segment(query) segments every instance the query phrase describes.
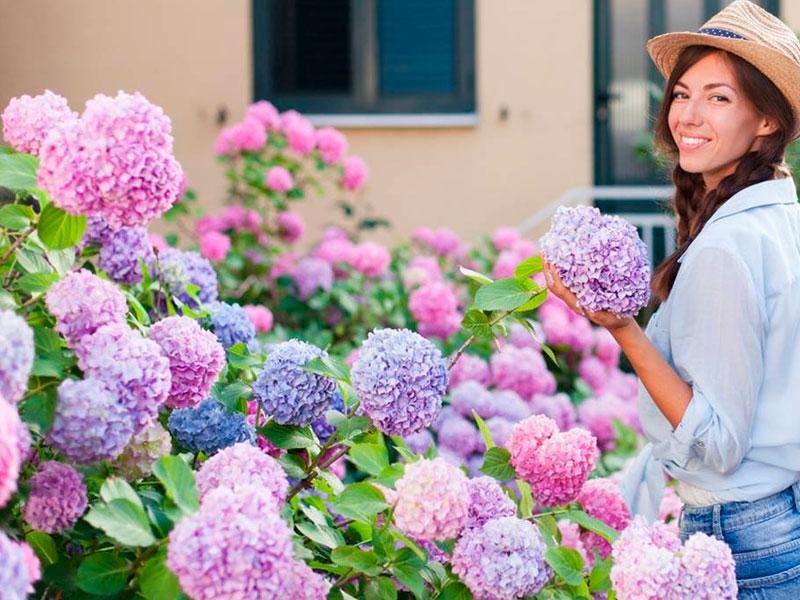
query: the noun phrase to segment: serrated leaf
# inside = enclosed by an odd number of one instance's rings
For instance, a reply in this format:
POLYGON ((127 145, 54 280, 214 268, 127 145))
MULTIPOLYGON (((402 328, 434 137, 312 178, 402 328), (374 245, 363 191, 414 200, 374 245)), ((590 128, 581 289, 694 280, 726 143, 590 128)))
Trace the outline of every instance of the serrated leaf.
POLYGON ((475 299, 475 306, 481 310, 514 310, 531 299, 531 292, 527 290, 525 286, 517 280, 512 278, 507 278, 496 281, 482 287, 476 292, 475 299))
POLYGON ((615 542, 619 534, 618 532, 601 521, 590 516, 584 512, 579 510, 569 510, 564 513, 564 517, 578 524, 582 527, 596 533, 611 543, 615 542))
POLYGON ((176 576, 165 565, 166 553, 166 547, 162 546, 157 553, 143 564, 137 576, 137 582, 142 596, 148 600, 174 600, 181 596, 180 586, 176 576))
POLYGON ((289 425, 282 425, 274 421, 270 421, 263 426, 261 432, 276 446, 283 449, 305 449, 312 448, 318 444, 310 427, 304 427, 289 425))
POLYGON ((532 311, 539 307, 546 301, 548 294, 548 290, 546 288, 536 291, 536 292, 531 299, 518 307, 514 311, 515 313, 532 311))
POLYGON ((520 491, 520 497, 519 508, 520 514, 523 519, 527 519, 531 517, 534 506, 530 485, 526 481, 519 479, 515 480, 520 491))
POLYGON ((605 559, 596 560, 591 572, 590 573, 588 585, 591 592, 604 592, 610 590, 611 586, 610 576, 610 572, 612 565, 612 559, 610 556, 605 559))
POLYGON ((225 406, 228 411, 233 412, 236 408, 240 399, 245 396, 248 396, 252 391, 250 386, 241 382, 236 382, 226 385, 219 385, 215 387, 214 396, 225 406))
POLYGON ((346 488, 342 482, 337 476, 326 469, 318 471, 318 478, 323 480, 330 488, 334 494, 339 494, 346 488))
POLYGON ((24 245, 15 251, 14 255, 20 267, 28 273, 48 273, 53 271, 52 267, 45 259, 40 252, 24 245))
POLYGON ((0 186, 8 188, 14 191, 20 191, 35 187, 37 183, 37 179, 38 159, 31 155, 19 153, 17 154, 0 154, 0 186))
POLYGON ((339 434, 339 439, 343 441, 350 439, 370 429, 372 424, 368 417, 356 415, 349 417, 337 411, 330 410, 325 413, 326 418, 330 424, 336 428, 339 434))
POLYGON ((331 559, 334 564, 349 567, 358 572, 373 576, 380 574, 382 570, 377 557, 373 551, 365 551, 352 546, 341 546, 333 549, 331 555, 331 559))
POLYGON ((282 467, 289 477, 296 479, 302 479, 306 477, 305 464, 301 458, 295 454, 285 453, 278 460, 282 467))
POLYGON ((382 492, 370 484, 361 482, 349 485, 337 496, 332 499, 333 510, 343 516, 369 523, 371 517, 389 507, 385 500, 382 492))
POLYGON ((517 264, 514 274, 516 278, 523 279, 527 279, 534 274, 542 271, 544 267, 543 261, 541 256, 532 256, 517 264))
POLYGON ((554 572, 558 575, 568 584, 572 586, 577 586, 584 582, 583 577, 583 560, 579 553, 574 549, 562 546, 548 548, 545 553, 545 559, 549 565, 553 568, 554 572))
POLYGON ((11 310, 16 310, 17 304, 13 296, 7 291, 3 289, 0 289, 0 309, 11 310))
POLYGON ((119 477, 108 477, 100 488, 100 497, 106 502, 110 502, 118 498, 126 499, 142 508, 143 506, 141 499, 127 481, 119 477))
POLYGON ((59 279, 58 273, 29 273, 19 278, 16 283, 16 287, 22 291, 31 294, 42 293, 47 291, 53 283, 59 279))
POLYGON ((169 498, 181 509, 184 514, 193 514, 199 507, 199 495, 195 481, 194 474, 188 464, 178 457, 173 455, 166 455, 161 457, 153 464, 152 471, 164 487, 169 498))
POLYGON ((128 546, 148 546, 156 542, 153 535, 146 515, 142 509, 129 500, 120 498, 108 503, 98 504, 91 508, 84 518, 90 524, 103 531, 109 536, 121 544, 128 546))
POLYGON ((42 211, 37 228, 38 235, 41 240, 49 249, 64 249, 75 245, 81 238, 87 226, 87 217, 71 215, 53 204, 49 204, 42 211))
POLYGON ((544 534, 543 537, 548 547, 553 546, 557 546, 559 543, 560 532, 556 520, 552 514, 545 514, 543 515, 538 515, 535 520, 537 525, 542 533, 544 534))
POLYGON ((459 266, 459 271, 465 276, 472 280, 481 285, 485 285, 493 283, 493 280, 489 277, 483 274, 465 267, 459 266))
POLYGON ((347 383, 350 383, 350 371, 346 362, 338 357, 328 355, 314 358, 303 365, 303 367, 306 371, 347 383))
POLYGON ((388 452, 384 444, 366 444, 356 444, 349 449, 348 454, 349 459, 361 470, 371 475, 376 476, 385 468, 389 465, 388 452))
POLYGON ((472 600, 473 596, 467 587, 459 581, 452 581, 444 587, 436 598, 436 600, 472 600))
POLYGON ((541 349, 554 365, 558 367, 559 365, 558 361, 555 355, 550 347, 546 344, 542 344, 541 349))
POLYGON ((365 600, 397 600, 397 590, 391 579, 387 577, 374 577, 369 579, 366 583, 364 591, 365 596, 365 600))
POLYGON ((47 567, 58 562, 58 553, 56 545, 52 537, 44 532, 32 531, 25 535, 26 541, 35 552, 41 563, 42 567, 47 567))
POLYGON ((110 552, 100 552, 86 557, 81 563, 77 570, 76 581, 77 586, 82 590, 93 594, 107 596, 117 594, 125 588, 128 580, 130 567, 128 562, 122 558, 110 552))
POLYGON ((35 217, 33 210, 28 206, 17 204, 10 204, 0 207, 0 227, 13 231, 17 231, 25 229, 35 217))
POLYGON ((486 314, 480 310, 474 309, 468 311, 464 316, 461 322, 462 327, 472 335, 480 339, 491 339, 494 337, 486 314))
POLYGON ((515 478, 516 474, 513 467, 510 463, 510 453, 507 449, 499 447, 495 447, 487 450, 484 457, 484 461, 480 471, 485 474, 501 481, 507 481, 515 478))
POLYGON ((428 597, 425 581, 420 573, 422 569, 425 565, 425 561, 416 556, 409 548, 403 548, 398 554, 390 569, 393 575, 419 598, 423 599, 428 597))
POLYGON ((335 548, 345 543, 343 535, 336 529, 327 525, 322 525, 306 521, 295 521, 295 528, 307 538, 324 547, 331 548, 335 548))

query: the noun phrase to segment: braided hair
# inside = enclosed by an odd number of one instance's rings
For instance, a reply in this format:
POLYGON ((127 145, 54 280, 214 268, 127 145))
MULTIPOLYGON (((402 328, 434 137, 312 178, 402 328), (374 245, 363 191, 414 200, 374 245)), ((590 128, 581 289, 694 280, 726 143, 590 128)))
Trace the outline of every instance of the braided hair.
POLYGON ((660 153, 676 162, 671 176, 676 189, 671 204, 677 220, 677 249, 658 266, 654 273, 651 285, 654 296, 663 302, 668 297, 680 268, 679 260, 718 208, 735 194, 748 186, 768 180, 790 176, 789 170, 784 161, 786 147, 793 139, 797 126, 792 107, 777 87, 755 67, 740 57, 709 46, 688 46, 680 55, 665 87, 665 93, 655 125, 655 143, 660 153), (699 60, 712 53, 721 53, 731 66, 744 94, 761 114, 774 120, 778 126, 775 132, 765 137, 759 147, 746 153, 740 160, 734 172, 722 179, 715 189, 706 190, 702 173, 691 173, 683 170, 677 160, 678 150, 670 129, 668 120, 674 85, 686 71, 699 60))

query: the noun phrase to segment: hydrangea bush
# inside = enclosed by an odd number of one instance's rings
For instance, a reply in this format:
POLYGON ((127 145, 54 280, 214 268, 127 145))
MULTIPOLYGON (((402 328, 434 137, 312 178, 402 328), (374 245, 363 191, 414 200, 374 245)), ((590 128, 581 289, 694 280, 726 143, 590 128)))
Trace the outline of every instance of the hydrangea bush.
POLYGON ((364 186, 367 170, 362 159, 347 154, 347 138, 332 128, 316 130, 299 112, 280 113, 266 101, 252 105, 243 121, 223 131, 215 147, 230 174, 232 203, 221 217, 212 215, 196 223, 198 251, 173 248, 146 230, 148 221, 169 208, 185 185, 173 156, 169 119, 140 94, 98 95, 79 116, 64 99, 51 93, 15 99, 3 113, 4 136, 13 148, 0 154, 0 390, 0 593, 10 598, 125 598, 470 599, 637 597, 682 585, 700 598, 736 596, 730 551, 717 541, 695 536, 682 547, 675 536, 676 496, 667 497, 661 511, 668 520, 651 531, 632 521, 616 487, 615 475, 636 448, 636 422, 628 418, 637 383, 619 369, 619 347, 545 292, 536 246, 506 228, 468 248, 449 228, 419 229, 410 243, 390 249, 333 229, 303 254, 293 249, 305 226, 287 204, 303 196, 314 175, 329 176, 344 194, 364 186), (241 263, 248 243, 256 252, 241 263), (273 212, 258 210, 265 198, 273 212))

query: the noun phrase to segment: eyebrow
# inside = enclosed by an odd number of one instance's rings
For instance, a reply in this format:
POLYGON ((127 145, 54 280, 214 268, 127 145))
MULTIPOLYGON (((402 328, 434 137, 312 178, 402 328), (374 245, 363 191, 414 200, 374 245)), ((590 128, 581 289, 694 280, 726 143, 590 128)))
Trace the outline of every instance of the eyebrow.
MULTIPOLYGON (((703 90, 707 90, 712 89, 718 87, 727 87, 735 92, 737 90, 729 84, 725 83, 711 83, 703 86, 703 90)), ((675 82, 675 87, 680 86, 688 89, 687 85, 681 81, 675 82)))

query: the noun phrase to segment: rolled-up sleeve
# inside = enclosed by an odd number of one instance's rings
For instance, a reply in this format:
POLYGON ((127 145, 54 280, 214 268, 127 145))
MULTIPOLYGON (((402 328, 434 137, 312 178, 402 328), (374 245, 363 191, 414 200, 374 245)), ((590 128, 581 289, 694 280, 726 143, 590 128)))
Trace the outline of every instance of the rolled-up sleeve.
POLYGON ((683 468, 695 457, 708 467, 722 474, 735 470, 749 450, 752 420, 763 376, 764 325, 759 299, 749 270, 740 258, 726 250, 710 247, 701 249, 681 267, 681 272, 671 293, 674 297, 670 326, 670 341, 674 364, 679 374, 692 388, 692 398, 680 422, 658 452, 661 458, 683 468))

